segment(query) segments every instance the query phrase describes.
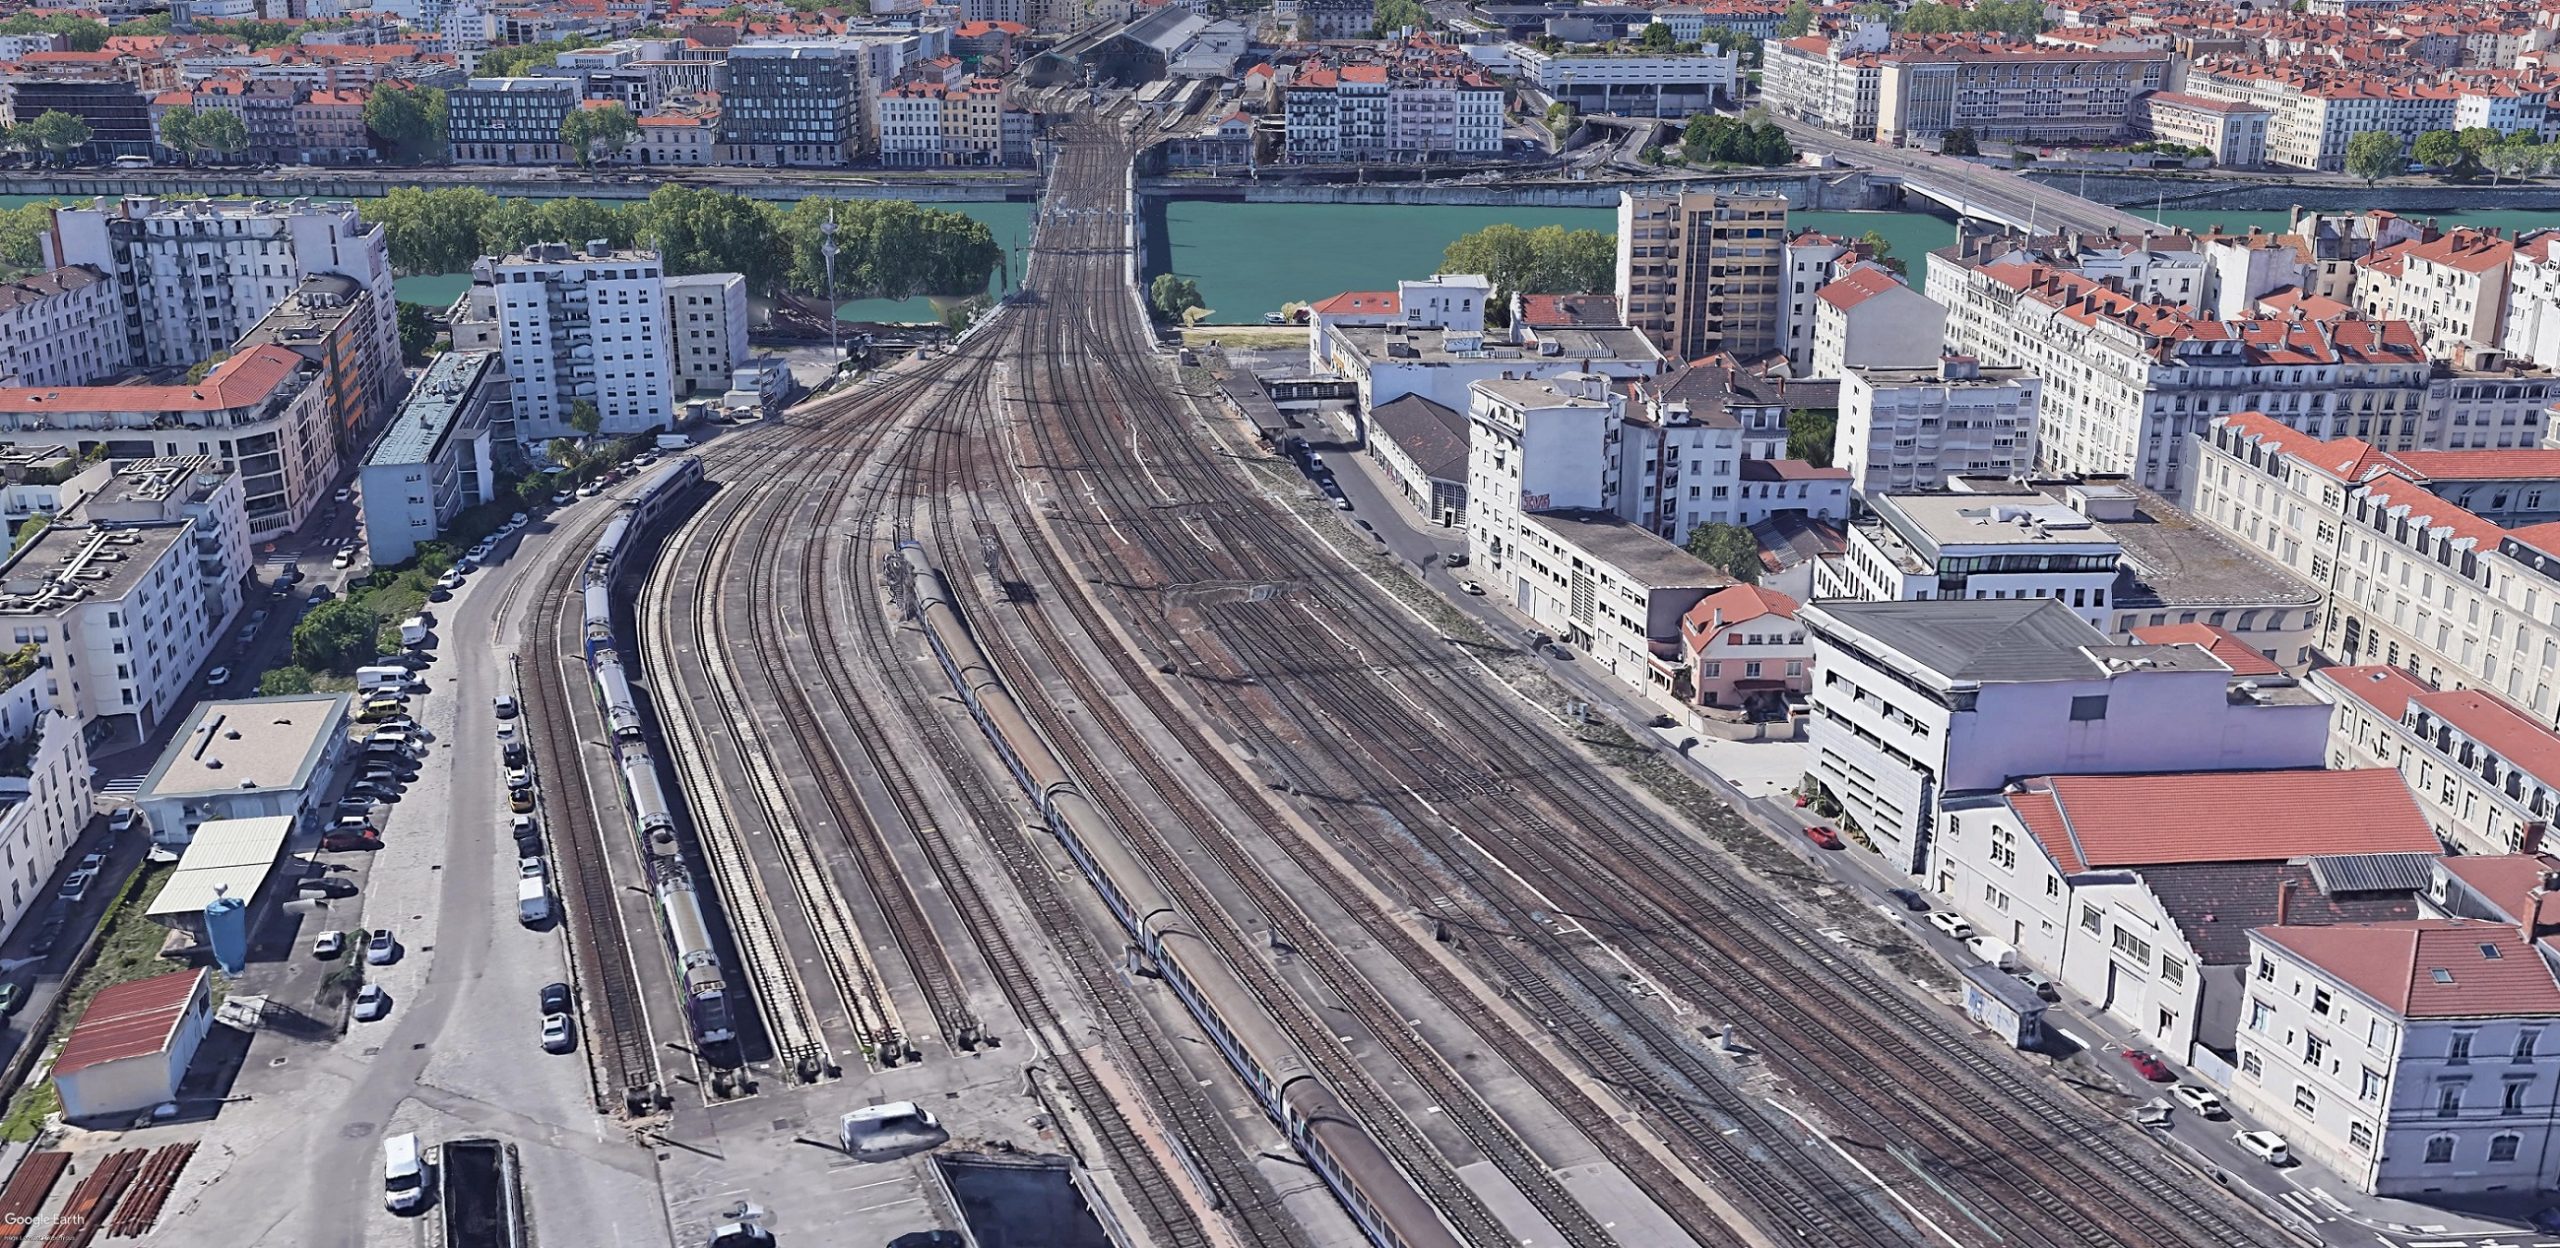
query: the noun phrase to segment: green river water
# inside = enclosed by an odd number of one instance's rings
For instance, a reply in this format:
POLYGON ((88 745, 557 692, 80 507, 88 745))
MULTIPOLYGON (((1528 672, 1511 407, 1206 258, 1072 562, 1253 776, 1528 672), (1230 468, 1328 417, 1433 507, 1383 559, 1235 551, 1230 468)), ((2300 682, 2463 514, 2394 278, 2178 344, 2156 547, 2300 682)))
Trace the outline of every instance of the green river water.
MULTIPOLYGON (((1195 279, 1218 322, 1251 323, 1290 302, 1318 299, 1347 290, 1387 288, 1399 279, 1429 276, 1451 239, 1504 220, 1529 228, 1551 224, 1608 231, 1614 228, 1613 210, 1176 201, 1165 205, 1158 234, 1149 247, 1150 271, 1167 269, 1195 279)), ((1952 243, 1954 228, 1950 219, 1914 212, 1803 212, 1791 214, 1790 227, 1856 236, 1876 230, 1911 267, 1915 285, 1924 280, 1926 252, 1952 243)), ((1022 203, 947 204, 988 224, 1011 257, 1007 277, 1019 281, 1021 252, 1028 240, 1031 205, 1022 203)), ((2281 229, 2287 224, 2284 212, 2172 211, 2159 218, 2170 226, 2281 229)), ((939 317, 932 300, 848 302, 840 314, 848 319, 923 321, 939 317)), ((467 283, 467 274, 404 277, 397 285, 405 301, 449 305, 467 283)), ((2518 210, 2436 215, 2443 223, 2498 227, 2511 231, 2551 226, 2552 214, 2518 210)), ((0 207, 32 202, 32 197, 0 195, 0 207)))

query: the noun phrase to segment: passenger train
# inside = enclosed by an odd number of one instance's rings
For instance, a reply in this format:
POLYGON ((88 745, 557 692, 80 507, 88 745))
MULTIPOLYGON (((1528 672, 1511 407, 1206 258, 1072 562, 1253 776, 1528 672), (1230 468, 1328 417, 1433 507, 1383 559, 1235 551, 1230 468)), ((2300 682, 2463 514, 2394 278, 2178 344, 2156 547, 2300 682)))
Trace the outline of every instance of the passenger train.
POLYGON ((733 1002, 674 832, 674 822, 636 704, 614 629, 612 591, 627 552, 690 497, 704 476, 700 459, 688 454, 660 469, 604 528, 592 548, 580 581, 586 660, 619 768, 632 832, 641 849, 671 961, 683 985, 688 1019, 697 1043, 715 1045, 734 1039, 733 1002))
POLYGON ((1123 845, 1021 708, 972 635, 943 578, 917 543, 906 542, 898 549, 911 574, 916 611, 936 658, 1005 765, 1136 944, 1253 1092, 1259 1104, 1319 1174, 1373 1243, 1385 1248, 1458 1248, 1459 1241, 1436 1210, 1315 1072, 1263 1006, 1123 845))

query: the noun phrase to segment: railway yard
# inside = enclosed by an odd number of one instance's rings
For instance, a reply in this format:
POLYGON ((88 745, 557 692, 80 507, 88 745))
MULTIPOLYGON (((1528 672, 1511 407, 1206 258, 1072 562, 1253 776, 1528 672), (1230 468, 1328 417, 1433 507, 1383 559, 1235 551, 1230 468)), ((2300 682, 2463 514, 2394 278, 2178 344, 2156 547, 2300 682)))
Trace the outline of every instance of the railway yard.
POLYGON ((1750 870, 1676 810, 1623 778, 1333 544, 1347 531, 1160 349, 1132 288, 1131 133, 1107 113, 1061 122, 1025 290, 948 352, 906 361, 654 471, 623 508, 560 530, 567 553, 510 592, 522 639, 516 670, 580 1001, 593 1102, 653 1146, 674 1243, 700 1244, 722 1223, 758 1217, 784 1242, 890 1243, 996 1209, 1086 1209, 1046 1228, 1053 1241, 1196 1245, 1796 1244, 2241 1245, 2288 1242, 2279 1230, 1973 1027, 1750 870), (857 1146, 837 1134, 849 1110, 913 1104, 908 1133, 857 1146), (988 1197, 982 1187, 1063 1176, 1073 1192, 988 1197), (1001 1164, 1022 1156, 1070 1158, 1063 1170, 1001 1164))

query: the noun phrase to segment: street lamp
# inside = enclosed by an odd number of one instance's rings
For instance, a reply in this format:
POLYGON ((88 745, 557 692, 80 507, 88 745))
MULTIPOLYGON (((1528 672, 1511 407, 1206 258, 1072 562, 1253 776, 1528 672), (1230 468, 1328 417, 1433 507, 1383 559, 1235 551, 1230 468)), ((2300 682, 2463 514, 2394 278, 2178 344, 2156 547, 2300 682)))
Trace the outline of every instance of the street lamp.
POLYGON ((822 240, 821 251, 826 273, 827 299, 826 315, 829 331, 832 366, 839 372, 843 362, 839 340, 839 318, 834 285, 833 266, 838 249, 834 239, 838 229, 834 209, 830 207, 828 218, 821 226, 822 240))

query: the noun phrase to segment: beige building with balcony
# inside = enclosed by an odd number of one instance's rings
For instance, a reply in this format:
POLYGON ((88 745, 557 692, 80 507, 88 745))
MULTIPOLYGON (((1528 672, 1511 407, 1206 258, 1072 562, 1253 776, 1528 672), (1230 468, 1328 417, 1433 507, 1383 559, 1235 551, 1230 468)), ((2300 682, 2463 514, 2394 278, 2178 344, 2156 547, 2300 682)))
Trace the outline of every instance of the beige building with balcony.
POLYGON ((1780 196, 1726 196, 1694 191, 1658 198, 1621 192, 1617 222, 1618 247, 1615 293, 1627 324, 1647 335, 1666 355, 1686 362, 1724 351, 1746 361, 1786 346, 1787 204, 1780 196))

